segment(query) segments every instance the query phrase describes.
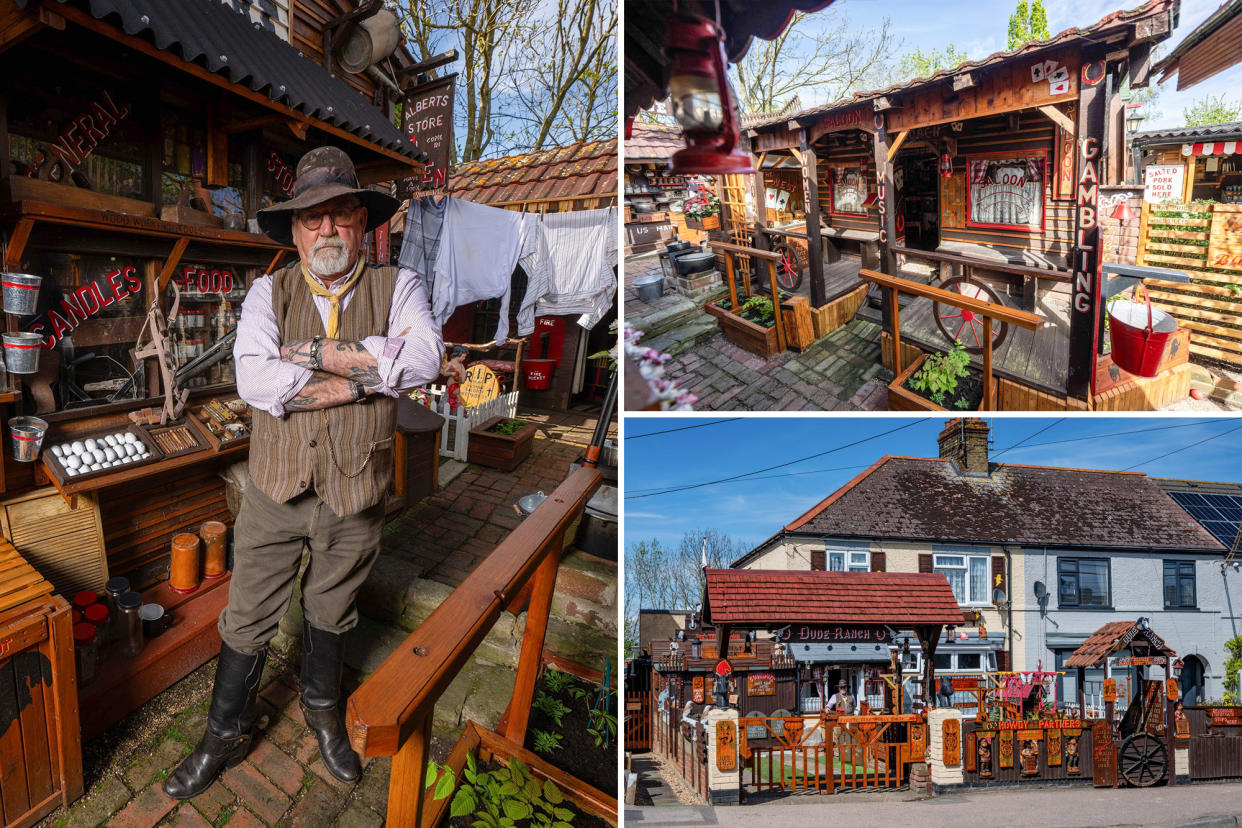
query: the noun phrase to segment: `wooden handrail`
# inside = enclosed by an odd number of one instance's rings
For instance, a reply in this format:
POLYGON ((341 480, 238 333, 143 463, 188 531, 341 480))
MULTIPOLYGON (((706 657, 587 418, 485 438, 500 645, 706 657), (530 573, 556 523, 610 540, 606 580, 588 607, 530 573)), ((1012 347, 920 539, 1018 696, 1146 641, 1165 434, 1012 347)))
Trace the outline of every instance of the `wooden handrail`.
POLYGON ((482 562, 378 667, 347 701, 346 721, 352 747, 363 756, 394 755, 389 791, 388 825, 419 825, 422 819, 423 787, 434 705, 481 643, 504 610, 513 608, 529 594, 530 605, 506 736, 520 743, 526 725, 514 713, 530 707, 564 533, 578 517, 603 478, 598 469, 583 467, 575 471, 482 562))
POLYGON ((773 262, 778 263, 782 261, 782 255, 769 251, 765 251, 754 248, 741 246, 729 243, 709 240, 707 243, 712 248, 773 262))
POLYGON ((893 253, 915 258, 921 258, 973 268, 987 269, 1017 275, 1028 276, 1053 281, 1069 283, 1072 279, 1069 273, 1050 269, 1016 265, 1005 262, 998 262, 953 254, 919 250, 901 246, 892 246, 893 253))

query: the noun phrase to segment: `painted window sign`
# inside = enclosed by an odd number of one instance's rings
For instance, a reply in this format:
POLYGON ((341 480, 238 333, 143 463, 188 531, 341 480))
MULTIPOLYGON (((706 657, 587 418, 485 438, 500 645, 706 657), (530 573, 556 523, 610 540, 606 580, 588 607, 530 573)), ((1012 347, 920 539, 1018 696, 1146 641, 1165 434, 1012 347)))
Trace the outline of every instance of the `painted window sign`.
POLYGON ((89 281, 71 291, 65 290, 59 304, 36 317, 27 327, 26 331, 45 335, 44 348, 50 350, 66 336, 72 333, 79 325, 113 305, 141 292, 143 286, 142 280, 134 266, 125 266, 112 269, 93 281, 89 281))
POLYGON ((1041 232, 1044 225, 1044 202, 1046 171, 1046 152, 1032 153, 1015 153, 993 156, 968 158, 968 186, 967 227, 1010 229, 1027 232, 1041 232))
POLYGON ((858 166, 831 167, 829 176, 830 190, 830 215, 866 215, 867 211, 864 203, 867 197, 867 185, 863 168, 858 166))
POLYGON ((187 265, 181 268, 178 288, 184 293, 193 294, 226 294, 232 292, 234 288, 240 286, 240 282, 232 271, 225 269, 209 268, 192 265, 187 265))

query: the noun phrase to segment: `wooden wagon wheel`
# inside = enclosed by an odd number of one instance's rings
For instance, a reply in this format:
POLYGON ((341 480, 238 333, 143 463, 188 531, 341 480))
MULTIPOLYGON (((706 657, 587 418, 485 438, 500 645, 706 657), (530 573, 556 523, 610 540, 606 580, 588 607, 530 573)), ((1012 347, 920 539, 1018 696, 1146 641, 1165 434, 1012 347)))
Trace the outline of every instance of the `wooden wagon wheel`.
POLYGON ((783 242, 776 242, 772 247, 772 252, 781 255, 782 259, 776 266, 776 280, 780 289, 791 293, 796 291, 802 285, 804 264, 797 250, 787 243, 783 242))
POLYGON ((1168 759, 1166 747, 1161 740, 1146 733, 1136 733, 1123 740, 1118 756, 1118 763, 1122 776, 1131 784, 1137 787, 1147 787, 1165 779, 1168 768, 1168 759))
MULTIPOLYGON (((975 354, 983 352, 984 317, 978 313, 934 301, 932 310, 937 327, 950 343, 960 340, 966 351, 975 354)), ((970 277, 956 277, 939 284, 940 288, 967 297, 1004 305, 1000 297, 987 285, 970 277)), ((992 347, 995 352, 1004 343, 1009 331, 1009 323, 1003 322, 993 324, 992 337, 992 347)))

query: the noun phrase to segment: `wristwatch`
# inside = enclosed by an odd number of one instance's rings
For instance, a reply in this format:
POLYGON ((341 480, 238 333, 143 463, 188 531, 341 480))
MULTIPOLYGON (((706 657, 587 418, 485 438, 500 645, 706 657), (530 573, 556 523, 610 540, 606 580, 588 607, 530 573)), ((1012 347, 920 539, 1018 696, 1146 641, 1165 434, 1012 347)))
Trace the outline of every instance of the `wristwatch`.
POLYGON ((353 403, 359 403, 365 401, 367 395, 366 392, 366 387, 360 382, 351 380, 350 383, 353 395, 353 403))
POLYGON ((321 354, 322 338, 319 334, 312 337, 309 352, 309 368, 312 370, 318 370, 322 369, 321 354))

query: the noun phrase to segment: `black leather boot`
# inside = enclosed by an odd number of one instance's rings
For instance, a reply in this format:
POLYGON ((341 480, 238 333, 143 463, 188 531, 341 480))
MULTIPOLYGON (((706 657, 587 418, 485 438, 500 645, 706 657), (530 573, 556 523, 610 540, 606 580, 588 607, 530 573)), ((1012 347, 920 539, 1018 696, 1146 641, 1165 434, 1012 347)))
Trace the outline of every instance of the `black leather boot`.
POLYGON ((344 646, 344 636, 315 628, 307 622, 303 642, 303 656, 301 676, 301 707, 308 726, 316 735, 325 766, 333 776, 347 783, 356 781, 362 772, 359 758, 350 746, 344 723, 344 711, 341 698, 344 646))
POLYGON ((170 775, 163 783, 163 790, 169 796, 178 800, 194 797, 207 789, 222 771, 241 762, 247 754, 252 740, 251 730, 255 719, 255 701, 266 657, 266 649, 255 655, 246 655, 222 643, 206 730, 197 747, 170 775))

